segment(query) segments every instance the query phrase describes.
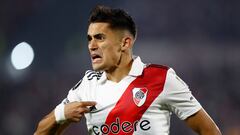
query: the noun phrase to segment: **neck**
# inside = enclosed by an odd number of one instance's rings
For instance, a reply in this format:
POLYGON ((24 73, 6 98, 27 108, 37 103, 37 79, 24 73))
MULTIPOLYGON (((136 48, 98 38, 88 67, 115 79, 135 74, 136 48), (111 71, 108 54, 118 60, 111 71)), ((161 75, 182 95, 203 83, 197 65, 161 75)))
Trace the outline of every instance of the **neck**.
POLYGON ((119 82, 126 76, 127 76, 131 69, 131 68, 133 61, 132 57, 128 57, 128 58, 123 59, 125 58, 123 58, 122 62, 115 68, 111 70, 106 71, 107 79, 112 81, 115 82, 119 82))

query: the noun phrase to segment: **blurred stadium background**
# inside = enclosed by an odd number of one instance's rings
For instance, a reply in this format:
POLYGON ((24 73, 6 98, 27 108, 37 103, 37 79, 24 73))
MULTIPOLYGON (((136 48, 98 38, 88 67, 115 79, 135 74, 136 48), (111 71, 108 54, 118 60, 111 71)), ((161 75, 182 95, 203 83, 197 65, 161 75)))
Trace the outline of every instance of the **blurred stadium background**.
MULTIPOLYGON (((178 74, 190 87, 193 93, 216 122, 225 135, 240 135, 240 127, 240 56, 240 1, 236 0, 214 0, 208 1, 194 0, 171 0, 167 1, 161 0, 101 1, 93 0, 89 1, 71 0, 73 1, 57 0, 0 0, 0 110, 0 135, 27 135, 33 134, 39 120, 50 111, 66 96, 69 89, 76 84, 83 75, 86 69, 91 68, 90 59, 88 56, 86 36, 87 26, 87 21, 90 10, 97 4, 102 4, 127 10, 135 20, 138 26, 138 38, 134 50, 135 54, 141 56, 144 62, 148 62, 168 65, 175 69, 178 74), (19 43, 24 41, 28 43, 33 47, 35 55, 33 62, 28 68, 21 70, 14 69, 10 61, 11 50, 19 43)), ((173 115, 171 126, 171 135, 190 135, 194 134, 185 124, 173 115)), ((81 123, 73 124, 65 133, 69 135, 87 135, 86 128, 83 120, 81 123)))

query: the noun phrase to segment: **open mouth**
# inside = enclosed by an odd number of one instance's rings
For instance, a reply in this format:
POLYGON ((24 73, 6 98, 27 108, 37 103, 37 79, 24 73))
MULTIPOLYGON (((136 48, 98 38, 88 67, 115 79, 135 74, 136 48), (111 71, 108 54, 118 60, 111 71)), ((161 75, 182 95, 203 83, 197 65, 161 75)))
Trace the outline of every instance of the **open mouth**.
POLYGON ((102 57, 100 55, 96 54, 92 54, 91 57, 93 63, 95 63, 101 61, 102 57))

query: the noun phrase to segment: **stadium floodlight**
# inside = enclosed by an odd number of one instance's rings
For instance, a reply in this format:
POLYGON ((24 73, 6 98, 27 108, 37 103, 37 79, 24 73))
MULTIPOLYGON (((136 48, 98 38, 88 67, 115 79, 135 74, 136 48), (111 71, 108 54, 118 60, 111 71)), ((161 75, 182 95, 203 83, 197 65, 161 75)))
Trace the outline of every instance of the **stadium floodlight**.
POLYGON ((19 70, 24 69, 31 65, 32 62, 34 57, 34 52, 32 48, 29 44, 25 42, 22 42, 20 43, 14 47, 14 48, 11 54, 11 62, 15 69, 19 70))

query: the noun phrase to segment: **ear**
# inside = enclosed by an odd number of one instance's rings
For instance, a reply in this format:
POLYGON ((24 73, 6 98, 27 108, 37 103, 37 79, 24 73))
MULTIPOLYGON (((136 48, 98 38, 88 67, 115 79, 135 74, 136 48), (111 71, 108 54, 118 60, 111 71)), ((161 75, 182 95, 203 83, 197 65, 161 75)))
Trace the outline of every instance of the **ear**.
POLYGON ((132 48, 133 40, 131 37, 127 36, 123 38, 121 46, 121 50, 122 52, 128 50, 132 48))

